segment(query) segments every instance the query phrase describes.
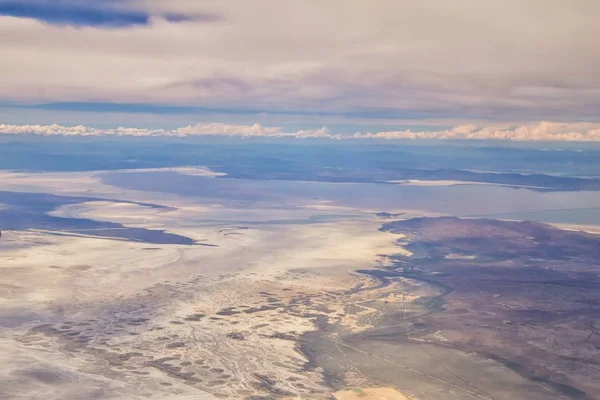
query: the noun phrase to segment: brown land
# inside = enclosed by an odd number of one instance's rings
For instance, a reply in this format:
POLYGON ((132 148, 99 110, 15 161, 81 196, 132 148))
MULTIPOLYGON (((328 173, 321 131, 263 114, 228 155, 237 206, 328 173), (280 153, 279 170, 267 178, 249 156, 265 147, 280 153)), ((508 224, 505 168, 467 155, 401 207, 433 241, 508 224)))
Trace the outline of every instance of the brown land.
POLYGON ((339 391, 333 394, 336 400, 409 400, 411 399, 393 388, 367 388, 365 389, 354 389, 339 391))
POLYGON ((565 231, 534 222, 513 222, 448 218, 421 218, 388 223, 382 229, 408 236, 410 244, 405 247, 415 254, 411 259, 401 256, 392 257, 395 265, 377 273, 382 277, 401 276, 444 286, 447 294, 431 300, 429 306, 438 311, 414 318, 409 332, 364 333, 364 338, 379 341, 398 341, 400 336, 412 343, 429 344, 481 354, 533 380, 543 383, 554 392, 572 398, 600 398, 600 260, 600 236, 578 232, 565 231))

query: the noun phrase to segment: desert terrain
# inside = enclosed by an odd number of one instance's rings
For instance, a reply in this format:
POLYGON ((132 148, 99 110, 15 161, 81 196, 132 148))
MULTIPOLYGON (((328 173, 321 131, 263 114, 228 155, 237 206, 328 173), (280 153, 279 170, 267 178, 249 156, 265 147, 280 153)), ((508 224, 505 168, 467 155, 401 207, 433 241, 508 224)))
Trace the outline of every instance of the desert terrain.
MULTIPOLYGON (((266 399, 304 398, 309 399, 554 399, 597 398, 597 301, 595 292, 599 239, 593 235, 563 231, 540 224, 444 218, 415 218, 417 211, 350 209, 319 201, 253 209, 210 203, 175 195, 127 190, 103 184, 96 173, 4 173, 4 189, 13 193, 46 194, 44 201, 34 198, 42 213, 54 219, 43 228, 3 230, 0 252, 3 279, 0 288, 1 399, 133 399, 140 398, 205 399, 221 398, 266 399), (85 220, 106 226, 65 229, 55 228, 57 221, 85 220), (47 211, 48 195, 57 204, 47 211), (171 241, 182 236, 190 242, 171 241)), ((210 171, 185 169, 178 172, 210 176, 210 171)))

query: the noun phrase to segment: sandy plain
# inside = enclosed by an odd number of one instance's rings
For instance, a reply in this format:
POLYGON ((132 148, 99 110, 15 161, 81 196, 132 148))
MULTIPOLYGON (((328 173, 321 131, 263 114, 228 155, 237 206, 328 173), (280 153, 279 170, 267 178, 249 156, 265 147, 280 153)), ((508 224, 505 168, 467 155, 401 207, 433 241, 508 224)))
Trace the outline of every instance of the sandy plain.
POLYGON ((334 393, 334 397, 338 400, 409 400, 411 399, 393 388, 367 388, 363 389, 359 388, 360 389, 352 389, 341 391, 334 393))

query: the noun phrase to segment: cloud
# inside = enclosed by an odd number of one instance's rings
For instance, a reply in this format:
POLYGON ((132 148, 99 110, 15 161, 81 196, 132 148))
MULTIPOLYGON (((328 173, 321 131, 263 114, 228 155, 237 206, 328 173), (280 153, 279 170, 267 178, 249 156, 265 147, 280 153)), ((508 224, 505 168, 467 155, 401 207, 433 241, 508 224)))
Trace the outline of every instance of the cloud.
POLYGON ((502 122, 553 119, 571 121, 599 119, 600 103, 600 54, 597 50, 597 39, 600 35, 600 1, 520 0, 431 0, 426 3, 409 0, 380 0, 376 5, 360 0, 347 0, 283 2, 279 0, 234 1, 228 0, 137 0, 133 2, 111 1, 99 10, 135 11, 150 16, 146 24, 126 24, 105 30, 97 27, 47 24, 28 15, 0 17, 0 55, 0 100, 23 104, 61 102, 98 102, 200 107, 215 109, 250 109, 261 112, 335 113, 366 118, 462 118, 502 122), (198 15, 219 16, 211 23, 193 20, 198 15), (169 15, 185 16, 184 21, 169 20, 169 15))
POLYGON ((280 127, 264 127, 259 124, 247 125, 233 125, 221 123, 210 123, 208 124, 195 124, 197 125, 179 128, 174 131, 177 135, 183 136, 200 135, 213 135, 236 136, 280 136, 284 135, 280 127))
POLYGON ((335 134, 326 127, 287 132, 280 127, 269 127, 258 124, 248 125, 237 125, 218 123, 197 124, 170 130, 161 129, 125 128, 101 129, 80 125, 76 126, 46 125, 16 125, 0 124, 0 134, 28 134, 48 136, 136 136, 140 137, 157 136, 172 136, 177 137, 200 136, 259 137, 304 139, 311 138, 345 140, 359 140, 363 139, 384 140, 499 140, 522 141, 553 141, 600 142, 600 123, 564 123, 543 121, 537 124, 515 126, 517 127, 461 125, 446 130, 418 131, 407 130, 401 131, 385 131, 373 133, 356 133, 352 135, 335 134))
POLYGON ((128 128, 122 127, 111 129, 101 129, 89 127, 81 125, 75 126, 63 126, 55 124, 49 125, 14 125, 0 124, 0 134, 29 134, 45 136, 152 136, 169 135, 173 133, 163 130, 154 130, 134 128, 128 128))
POLYGON ((560 123, 544 121, 537 124, 513 127, 491 126, 478 127, 474 125, 461 125, 448 130, 414 132, 409 130, 403 131, 392 131, 372 133, 356 133, 352 137, 358 139, 408 139, 412 140, 421 139, 454 140, 458 139, 485 140, 539 141, 600 141, 600 123, 560 123))
POLYGON ((318 129, 312 130, 299 130, 292 135, 297 138, 337 138, 342 136, 337 135, 333 135, 327 127, 323 126, 323 127, 318 129))

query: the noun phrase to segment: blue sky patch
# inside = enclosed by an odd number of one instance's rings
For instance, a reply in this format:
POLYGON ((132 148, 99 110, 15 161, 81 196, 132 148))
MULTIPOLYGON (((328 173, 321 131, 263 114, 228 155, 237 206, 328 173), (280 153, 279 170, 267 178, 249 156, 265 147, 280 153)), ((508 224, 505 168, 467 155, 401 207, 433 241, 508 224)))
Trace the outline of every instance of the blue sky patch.
MULTIPOLYGON (((0 15, 36 19, 51 24, 81 26, 114 27, 123 27, 135 25, 147 25, 152 15, 142 10, 129 9, 125 7, 118 8, 114 6, 119 4, 127 5, 126 1, 113 0, 103 1, 42 1, 30 0, 26 1, 0 0, 0 15)), ((173 22, 195 21, 200 20, 207 21, 219 19, 217 17, 208 15, 192 16, 171 13, 159 16, 173 22)))

